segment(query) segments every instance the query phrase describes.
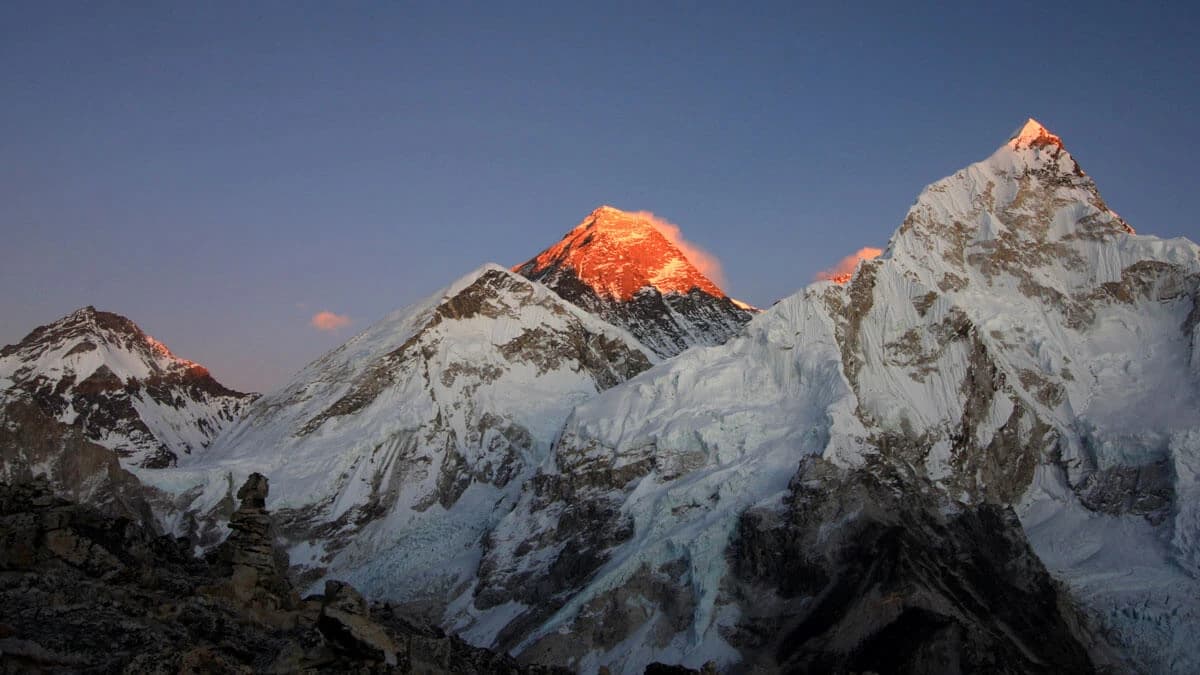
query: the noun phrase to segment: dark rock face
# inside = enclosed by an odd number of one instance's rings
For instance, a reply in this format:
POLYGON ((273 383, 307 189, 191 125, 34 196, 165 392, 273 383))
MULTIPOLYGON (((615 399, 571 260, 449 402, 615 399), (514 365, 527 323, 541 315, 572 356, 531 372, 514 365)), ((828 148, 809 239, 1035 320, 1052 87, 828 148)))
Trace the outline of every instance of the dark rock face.
POLYGON ((42 406, 24 396, 10 396, 6 405, 0 407, 0 481, 14 483, 32 480, 36 473, 44 475, 48 485, 58 494, 75 501, 86 502, 104 514, 149 523, 153 522, 150 503, 152 495, 132 474, 121 467, 116 453, 89 440, 85 432, 78 427, 62 423, 45 412, 42 406))
POLYGON ((1115 515, 1130 513, 1143 516, 1154 525, 1160 524, 1169 517, 1174 495, 1173 481, 1174 477, 1167 461, 1162 460, 1141 466, 1117 466, 1092 472, 1075 488, 1083 505, 1094 511, 1115 515))
POLYGON ((160 537, 132 519, 108 517, 94 508, 58 498, 45 478, 17 484, 0 483, 0 673, 116 672, 162 673, 423 672, 474 673, 557 672, 546 668, 521 668, 507 657, 468 646, 459 639, 410 624, 386 607, 370 607, 350 586, 331 581, 324 595, 297 600, 284 576, 275 576, 268 515, 260 508, 268 486, 258 476, 242 487, 238 524, 214 565, 193 556, 186 541, 160 537), (246 569, 256 572, 252 593, 239 595, 246 569))
POLYGON ((987 503, 969 506, 948 502, 924 479, 884 464, 846 473, 817 458, 805 459, 790 486, 790 494, 782 510, 751 510, 744 514, 728 556, 732 573, 726 581, 726 593, 742 607, 742 619, 725 637, 746 656, 745 667, 796 672, 997 673, 1083 673, 1095 670, 1082 641, 1091 641, 1066 599, 1028 545, 1012 509, 987 503))

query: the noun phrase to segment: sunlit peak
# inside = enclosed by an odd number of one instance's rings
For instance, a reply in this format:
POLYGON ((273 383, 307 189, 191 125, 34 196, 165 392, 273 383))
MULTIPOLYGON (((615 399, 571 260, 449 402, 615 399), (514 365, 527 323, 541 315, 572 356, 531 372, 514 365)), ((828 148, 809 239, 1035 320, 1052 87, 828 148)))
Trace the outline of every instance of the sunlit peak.
POLYGON ((717 258, 684 238, 679 227, 645 211, 625 211, 603 204, 594 210, 558 243, 524 264, 516 266, 515 270, 527 275, 536 275, 550 268, 570 269, 580 280, 603 295, 628 300, 641 288, 653 287, 664 293, 686 293, 694 287, 716 297, 725 297, 718 284, 722 282, 720 263, 717 258))
POLYGON ((145 341, 151 352, 157 356, 169 359, 179 363, 192 370, 197 369, 203 370, 207 373, 202 366, 192 361, 178 357, 171 352, 164 343, 146 334, 145 341))
POLYGON ((1029 118, 1023 126, 1013 134, 1009 141, 1009 145, 1014 149, 1018 149, 1051 145, 1064 147, 1060 138, 1047 130, 1043 125, 1033 118, 1029 118))

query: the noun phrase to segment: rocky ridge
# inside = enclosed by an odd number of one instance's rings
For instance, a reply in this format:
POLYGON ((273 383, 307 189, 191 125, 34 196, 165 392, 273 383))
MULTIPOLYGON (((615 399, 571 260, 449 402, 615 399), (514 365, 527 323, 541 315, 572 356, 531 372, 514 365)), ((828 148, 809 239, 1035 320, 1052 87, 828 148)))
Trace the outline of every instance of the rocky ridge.
POLYGON ((369 606, 350 585, 328 580, 324 593, 300 599, 283 573, 287 560, 271 539, 270 517, 262 507, 267 493, 267 479, 254 474, 241 489, 242 504, 235 514, 235 534, 205 560, 192 557, 187 542, 157 535, 133 520, 105 516, 91 507, 59 499, 44 479, 16 484, 0 483, 0 600, 0 671, 25 673, 110 672, 181 673, 246 673, 341 672, 552 673, 554 668, 521 667, 507 657, 476 648, 438 631, 411 624, 387 606, 369 606))

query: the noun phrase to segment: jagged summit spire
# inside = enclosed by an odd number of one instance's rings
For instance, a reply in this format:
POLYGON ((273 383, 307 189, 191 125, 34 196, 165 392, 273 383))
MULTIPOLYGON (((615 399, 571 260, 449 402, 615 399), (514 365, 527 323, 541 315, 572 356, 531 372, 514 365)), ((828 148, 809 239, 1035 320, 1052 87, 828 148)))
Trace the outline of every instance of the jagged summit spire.
POLYGON ((1041 123, 1031 117, 1017 130, 1010 137, 1008 145, 1014 149, 1019 150, 1025 148, 1038 147, 1053 145, 1062 148, 1063 144, 1061 138, 1047 130, 1041 123))

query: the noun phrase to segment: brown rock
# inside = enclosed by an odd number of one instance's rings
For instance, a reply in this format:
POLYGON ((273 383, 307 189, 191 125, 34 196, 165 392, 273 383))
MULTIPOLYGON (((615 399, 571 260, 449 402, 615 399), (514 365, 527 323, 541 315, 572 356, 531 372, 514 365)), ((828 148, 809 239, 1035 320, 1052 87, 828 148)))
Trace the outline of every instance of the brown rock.
POLYGON ((342 582, 331 580, 326 582, 325 600, 317 624, 318 629, 337 651, 363 658, 382 662, 390 666, 397 665, 398 645, 384 628, 370 619, 366 602, 354 588, 342 582))

